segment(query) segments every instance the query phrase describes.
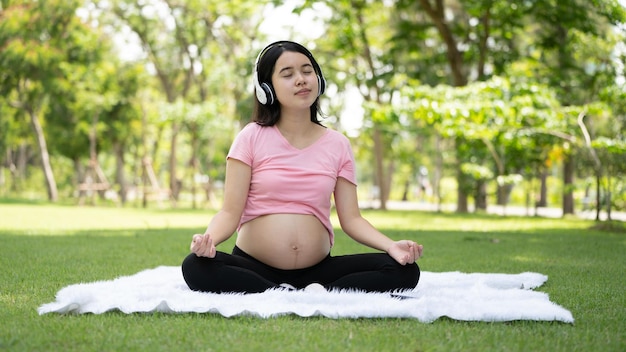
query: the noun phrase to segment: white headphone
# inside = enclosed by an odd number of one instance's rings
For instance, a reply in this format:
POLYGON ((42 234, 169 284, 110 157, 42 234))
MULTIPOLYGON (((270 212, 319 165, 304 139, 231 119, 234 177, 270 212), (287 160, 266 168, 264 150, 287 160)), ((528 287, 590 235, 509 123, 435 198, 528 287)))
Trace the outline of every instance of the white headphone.
POLYGON ((268 52, 273 47, 288 43, 296 46, 304 50, 306 56, 310 59, 314 69, 316 71, 318 80, 318 96, 324 93, 326 84, 325 78, 324 78, 320 67, 309 50, 300 44, 290 41, 277 41, 266 46, 258 55, 255 61, 254 70, 253 81, 255 89, 255 94, 258 101, 263 105, 272 105, 276 100, 274 91, 270 83, 264 82, 260 82, 260 79, 258 75, 258 66, 260 61, 264 54, 268 52))

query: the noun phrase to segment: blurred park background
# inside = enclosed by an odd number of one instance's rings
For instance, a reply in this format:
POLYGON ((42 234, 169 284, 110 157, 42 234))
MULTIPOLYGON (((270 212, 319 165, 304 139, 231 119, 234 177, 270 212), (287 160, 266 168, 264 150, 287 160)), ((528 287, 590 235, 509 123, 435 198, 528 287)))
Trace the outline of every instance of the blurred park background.
POLYGON ((252 71, 257 52, 274 40, 297 40, 311 49, 321 65, 329 87, 321 100, 325 124, 350 136, 358 163, 359 191, 365 206, 383 209, 407 204, 462 213, 523 208, 527 214, 541 214, 541 209, 558 209, 559 216, 584 212, 598 220, 608 220, 626 209, 626 9, 618 0, 503 1, 493 0, 333 0, 318 1, 174 0, 36 1, 0 0, 0 198, 70 204, 91 204, 136 207, 217 207, 221 202, 225 156, 236 133, 249 121, 253 104, 252 71))

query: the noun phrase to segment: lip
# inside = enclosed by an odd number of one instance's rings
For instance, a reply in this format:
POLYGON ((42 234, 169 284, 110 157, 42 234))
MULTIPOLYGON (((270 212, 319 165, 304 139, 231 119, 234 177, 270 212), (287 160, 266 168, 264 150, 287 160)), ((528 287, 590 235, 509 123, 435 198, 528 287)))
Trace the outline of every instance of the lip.
POLYGON ((306 95, 311 92, 311 89, 310 89, 304 88, 306 89, 302 89, 296 92, 295 95, 306 95))

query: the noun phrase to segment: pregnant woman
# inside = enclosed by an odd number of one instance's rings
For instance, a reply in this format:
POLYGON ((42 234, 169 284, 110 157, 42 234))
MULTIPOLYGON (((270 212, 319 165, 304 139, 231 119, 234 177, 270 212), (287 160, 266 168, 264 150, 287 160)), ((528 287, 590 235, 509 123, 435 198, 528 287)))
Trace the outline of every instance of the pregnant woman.
POLYGON ((193 234, 190 253, 183 262, 182 269, 186 283, 192 290, 221 293, 226 292, 257 293, 272 288, 305 289, 348 289, 379 292, 413 289, 418 283, 420 271, 416 261, 422 254, 423 247, 412 240, 394 241, 374 228, 360 213, 357 196, 354 156, 348 139, 342 134, 323 126, 319 119, 319 96, 324 93, 326 83, 320 67, 309 50, 296 42, 280 41, 269 45, 261 51, 256 60, 254 69, 255 103, 253 122, 245 126, 235 139, 227 156, 224 201, 221 209, 211 220, 204 234, 193 234), (334 234, 330 219, 332 197, 341 228, 351 238, 380 252, 332 256, 334 234), (215 248, 236 233, 236 244, 231 253, 219 251, 215 248))

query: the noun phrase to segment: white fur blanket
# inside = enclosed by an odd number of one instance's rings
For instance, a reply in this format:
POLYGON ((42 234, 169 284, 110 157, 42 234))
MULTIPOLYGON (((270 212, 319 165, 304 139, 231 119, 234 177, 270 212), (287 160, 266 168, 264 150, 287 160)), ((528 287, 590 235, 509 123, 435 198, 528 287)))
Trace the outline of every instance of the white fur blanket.
POLYGON ((55 302, 45 304, 38 308, 39 314, 53 313, 74 314, 91 313, 98 314, 114 310, 126 313, 141 313, 154 312, 177 313, 197 312, 202 313, 216 313, 226 317, 241 315, 251 315, 263 318, 292 314, 304 317, 321 316, 332 318, 381 318, 388 317, 413 318, 423 322, 431 322, 441 317, 465 321, 486 321, 490 322, 524 320, 575 322, 569 311, 550 301, 547 293, 532 291, 547 281, 547 276, 537 273, 506 274, 445 272, 440 273, 422 272, 419 284, 414 290, 401 293, 405 298, 387 293, 369 293, 350 291, 315 292, 272 290, 257 294, 218 294, 194 292, 186 286, 179 267, 162 266, 112 280, 70 285, 62 289, 57 293, 55 302))

